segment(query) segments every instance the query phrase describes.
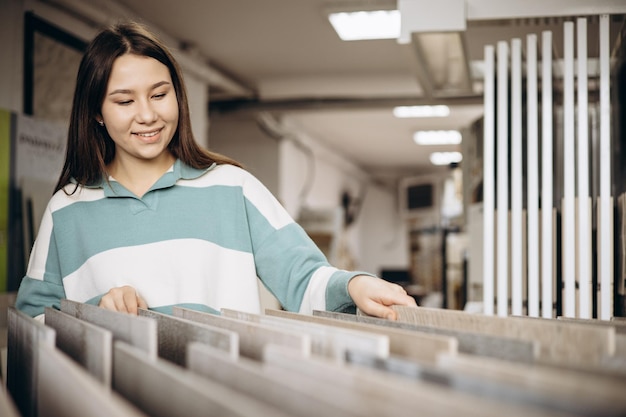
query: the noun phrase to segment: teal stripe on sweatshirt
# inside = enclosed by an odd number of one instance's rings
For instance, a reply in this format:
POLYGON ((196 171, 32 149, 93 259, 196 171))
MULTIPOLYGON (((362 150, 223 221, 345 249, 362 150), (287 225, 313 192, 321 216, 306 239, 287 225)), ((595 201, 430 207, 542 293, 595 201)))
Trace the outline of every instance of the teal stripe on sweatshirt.
MULTIPOLYGON (((50 247, 61 244, 50 253, 64 253, 62 275, 68 275, 77 269, 89 258, 102 252, 124 246, 133 246, 169 240, 194 238, 211 242, 225 248, 250 253, 253 249, 253 244, 259 244, 275 230, 257 208, 245 199, 240 187, 216 185, 201 189, 177 186, 171 189, 152 191, 143 201, 129 197, 110 198, 88 202, 77 202, 55 211, 53 215, 54 224, 64 224, 62 229, 56 228, 50 247), (128 216, 128 200, 132 200, 134 215, 128 216), (159 195, 162 191, 170 194, 167 199, 160 200, 159 195), (158 211, 153 210, 158 204, 158 211)), ((48 262, 56 262, 49 258, 48 262)))

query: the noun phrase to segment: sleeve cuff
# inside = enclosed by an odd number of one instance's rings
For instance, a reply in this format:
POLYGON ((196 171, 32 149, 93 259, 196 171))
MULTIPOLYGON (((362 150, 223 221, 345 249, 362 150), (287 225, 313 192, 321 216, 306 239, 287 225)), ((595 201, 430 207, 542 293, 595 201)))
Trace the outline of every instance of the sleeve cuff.
POLYGON ((351 279, 358 275, 364 275, 375 276, 372 274, 361 271, 348 271, 338 270, 331 276, 326 289, 326 310, 330 311, 356 314, 356 306, 349 294, 348 289, 348 284, 351 279))

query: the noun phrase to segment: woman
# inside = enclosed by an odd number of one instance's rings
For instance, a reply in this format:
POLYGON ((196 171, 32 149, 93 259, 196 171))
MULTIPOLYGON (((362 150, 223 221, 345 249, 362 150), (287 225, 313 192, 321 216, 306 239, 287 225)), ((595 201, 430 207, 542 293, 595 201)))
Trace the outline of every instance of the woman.
POLYGON ((168 50, 142 26, 131 23, 118 25, 103 31, 91 42, 80 64, 69 130, 66 160, 54 194, 43 218, 27 271, 18 292, 15 306, 33 316, 40 316, 46 306, 58 306, 63 298, 95 304, 108 309, 136 314, 138 307, 167 312, 175 305, 209 311, 227 308, 253 312, 260 312, 257 276, 287 310, 308 313, 315 309, 345 311, 358 307, 370 315, 395 319, 392 304, 416 305, 401 287, 366 274, 339 270, 329 265, 324 256, 263 185, 232 159, 200 148, 193 138, 185 89, 180 69, 168 50))

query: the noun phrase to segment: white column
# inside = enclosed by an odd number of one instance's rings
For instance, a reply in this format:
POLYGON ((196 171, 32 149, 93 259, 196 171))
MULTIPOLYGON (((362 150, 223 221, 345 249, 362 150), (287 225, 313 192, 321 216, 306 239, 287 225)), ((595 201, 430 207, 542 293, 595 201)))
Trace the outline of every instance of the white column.
POLYGON ((494 97, 495 87, 494 83, 495 75, 495 53, 493 46, 487 45, 484 49, 485 70, 484 75, 484 100, 483 157, 483 311, 485 315, 494 316, 494 201, 495 197, 494 180, 494 169, 495 165, 494 150, 494 125, 495 103, 494 97))
POLYGON ((601 15, 600 20, 600 130, 600 196, 598 218, 599 216, 599 257, 598 262, 599 276, 598 280, 601 287, 601 295, 599 319, 609 320, 613 314, 612 295, 613 290, 612 267, 612 235, 611 228, 612 218, 611 185, 611 148, 610 125, 610 89, 609 15, 601 15))
POLYGON ((508 219, 509 215, 508 202, 508 127, 508 66, 509 50, 507 42, 499 41, 497 47, 497 155, 497 312, 498 316, 508 316, 508 277, 509 273, 508 262, 508 219))
POLYGON ((576 260, 575 243, 576 239, 574 186, 575 182, 575 164, 574 97, 574 22, 564 22, 564 49, 563 63, 564 67, 563 78, 563 105, 564 109, 563 132, 563 182, 562 229, 562 279, 564 284, 563 313, 564 317, 576 317, 576 293, 575 286, 576 260))
POLYGON ((534 33, 527 36, 527 49, 526 53, 527 69, 527 188, 527 210, 528 220, 527 224, 528 236, 527 240, 528 262, 528 316, 539 317, 539 224, 538 217, 539 195, 538 191, 539 165, 538 132, 537 55, 537 37, 534 33))
POLYGON ((552 75, 552 32, 545 30, 542 34, 542 158, 541 181, 541 246, 542 318, 553 318, 553 212, 553 122, 552 75))
POLYGON ((523 315, 523 299, 522 276, 523 266, 522 261, 523 257, 522 204, 522 89, 522 62, 521 39, 515 39, 511 40, 511 301, 511 309, 512 315, 523 315))
POLYGON ((578 317, 583 318, 591 318, 591 257, 589 191, 589 157, 588 108, 587 44, 587 20, 580 17, 577 21, 577 102, 578 106, 577 129, 577 168, 578 208, 577 213, 578 219, 578 249, 577 254, 579 290, 579 308, 578 317))

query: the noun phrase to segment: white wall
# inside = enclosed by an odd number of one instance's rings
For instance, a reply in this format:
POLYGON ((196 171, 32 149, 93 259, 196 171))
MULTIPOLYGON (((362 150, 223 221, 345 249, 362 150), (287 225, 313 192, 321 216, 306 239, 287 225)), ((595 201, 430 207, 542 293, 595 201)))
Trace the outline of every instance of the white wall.
POLYGON ((407 269, 409 264, 409 252, 408 233, 406 223, 402 221, 398 213, 397 193, 373 184, 369 188, 359 220, 367 226, 362 228, 361 239, 361 258, 360 269, 380 274, 380 269, 407 269))
POLYGON ((311 151, 314 155, 315 175, 310 191, 303 200, 299 198, 305 183, 309 161, 306 153, 292 141, 282 141, 280 149, 280 198, 291 215, 297 218, 300 210, 303 206, 315 208, 332 208, 340 205, 341 193, 346 189, 352 196, 363 198, 362 205, 355 223, 346 230, 345 242, 353 259, 355 269, 378 274, 382 268, 392 267, 402 269, 409 267, 406 225, 400 220, 396 206, 396 193, 374 184, 363 170, 344 157, 333 152, 303 132, 287 116, 282 122, 283 128, 311 151))
POLYGON ((279 197, 278 182, 278 141, 263 133, 258 126, 254 117, 250 115, 209 115, 209 148, 213 151, 220 153, 235 159, 244 165, 244 168, 257 177, 275 196, 279 197))

